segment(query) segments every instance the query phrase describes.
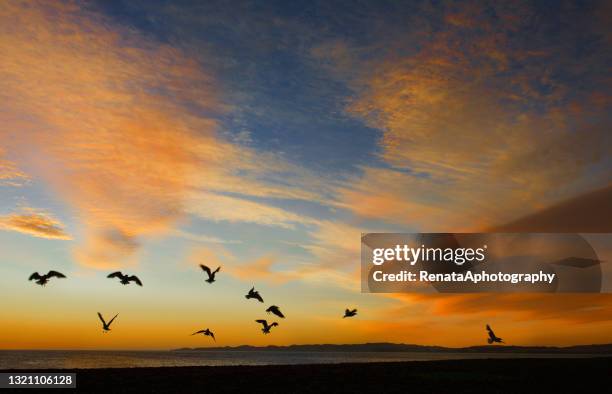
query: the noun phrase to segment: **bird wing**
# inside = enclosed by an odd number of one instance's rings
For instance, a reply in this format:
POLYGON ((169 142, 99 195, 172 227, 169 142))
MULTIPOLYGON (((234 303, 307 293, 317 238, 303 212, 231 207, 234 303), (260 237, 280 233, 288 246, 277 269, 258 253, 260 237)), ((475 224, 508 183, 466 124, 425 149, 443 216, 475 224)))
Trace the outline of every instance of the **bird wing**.
POLYGON ((46 276, 49 278, 54 277, 61 278, 65 278, 67 277, 63 274, 57 271, 52 270, 48 272, 46 276))
POLYGON ((99 311, 98 314, 97 312, 99 318, 103 324, 105 327, 106 325, 106 323, 103 317, 99 311))
POLYGON ((261 302, 263 303, 264 301, 263 299, 257 291, 253 296, 255 298, 261 302))
POLYGON ((273 322, 270 326, 271 327, 278 326, 279 324, 277 322, 273 322))
POLYGON ((213 273, 214 274, 218 273, 220 271, 221 267, 220 265, 213 273))
POLYGON ((212 273, 209 267, 208 267, 204 265, 200 264, 201 269, 208 274, 209 278, 212 274, 212 273))
POLYGON ((281 311, 280 310, 278 306, 272 305, 266 310, 269 312, 271 312, 276 315, 282 318, 284 318, 285 317, 281 311))
POLYGON ((256 322, 261 324, 265 327, 267 327, 268 326, 267 321, 262 319, 257 319, 259 320, 255 320, 256 322))
POLYGON ((253 295, 254 293, 254 287, 251 288, 253 289, 250 289, 248 293, 249 295, 253 295))
POLYGON ((196 332, 195 331, 192 335, 191 333, 192 336, 198 334, 203 333, 206 331, 204 330, 200 330, 196 332))
POLYGON ((117 313, 108 323, 108 325, 109 327, 118 315, 117 313))
POLYGON ((138 277, 134 275, 133 275, 128 278, 128 281, 133 281, 140 286, 143 286, 142 283, 138 277))
POLYGON ((357 313, 357 309, 354 309, 350 312, 354 314, 357 313))
POLYGON ((37 280, 41 278, 41 276, 37 273, 39 272, 35 272, 32 274, 31 275, 28 280, 30 281, 33 280, 37 280))
POLYGON ((489 325, 487 323, 486 328, 487 329, 489 336, 493 339, 497 338, 496 337, 493 331, 489 325))
POLYGON ((123 275, 119 270, 108 275, 107 278, 122 278, 123 276, 123 275))
POLYGON ((209 332, 208 330, 210 336, 212 337, 215 342, 216 342, 215 336, 213 332, 209 330, 209 332))

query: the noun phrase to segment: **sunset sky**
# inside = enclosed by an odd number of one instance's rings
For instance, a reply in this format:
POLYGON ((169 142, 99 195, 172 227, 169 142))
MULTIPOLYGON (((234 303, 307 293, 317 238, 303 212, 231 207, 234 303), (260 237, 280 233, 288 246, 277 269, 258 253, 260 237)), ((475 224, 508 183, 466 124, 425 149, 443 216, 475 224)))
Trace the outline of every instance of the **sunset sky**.
MULTIPOLYGON (((391 342, 461 346, 486 344, 484 325, 489 322, 510 345, 563 345, 612 342, 612 295, 462 295, 362 294, 358 276, 361 232, 480 231, 508 223, 612 184, 612 8, 610 2, 387 1, 237 2, 115 1, 70 2, 0 1, 0 334, 1 349, 159 349, 212 345, 209 338, 188 336, 195 330, 208 327, 216 333, 217 345, 391 342), (264 337, 254 319, 270 317, 263 310, 274 303, 288 315, 271 334, 264 337), (26 280, 33 271, 59 270, 68 276, 42 288, 26 280), (140 276, 145 287, 125 286, 104 277, 116 268, 140 276), (97 313, 119 315, 110 335, 102 335, 97 313), (214 285, 206 284, 198 263, 222 267, 214 285), (243 298, 253 284, 263 294, 265 305, 243 298), (346 306, 360 309, 355 319, 341 319, 346 306)), ((520 231, 539 231, 537 225, 520 231)))

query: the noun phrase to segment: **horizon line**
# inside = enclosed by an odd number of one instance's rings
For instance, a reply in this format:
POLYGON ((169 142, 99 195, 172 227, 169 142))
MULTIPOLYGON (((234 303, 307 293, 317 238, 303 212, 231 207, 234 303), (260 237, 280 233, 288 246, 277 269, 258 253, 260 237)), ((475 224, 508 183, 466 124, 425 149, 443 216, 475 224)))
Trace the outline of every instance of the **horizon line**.
POLYGON ((128 351, 157 352, 187 350, 197 350, 218 349, 229 350, 247 347, 258 349, 299 347, 316 346, 323 347, 328 346, 330 347, 380 345, 405 346, 411 346, 421 348, 436 348, 452 350, 473 349, 473 348, 502 349, 514 348, 529 349, 543 348, 558 349, 569 349, 579 347, 601 347, 612 346, 612 343, 575 344, 562 346, 558 345, 511 345, 507 344, 501 345, 495 345, 487 344, 456 347, 437 345, 426 345, 410 343, 382 342, 365 342, 361 343, 340 343, 342 344, 330 343, 296 344, 284 345, 265 345, 261 346, 244 344, 240 345, 208 346, 186 347, 156 349, 154 348, 118 348, 114 349, 100 348, 102 349, 86 348, 59 349, 52 348, 46 349, 42 348, 30 349, 12 349, 0 348, 0 351, 51 351, 55 352, 68 351, 98 351, 103 352, 128 351))

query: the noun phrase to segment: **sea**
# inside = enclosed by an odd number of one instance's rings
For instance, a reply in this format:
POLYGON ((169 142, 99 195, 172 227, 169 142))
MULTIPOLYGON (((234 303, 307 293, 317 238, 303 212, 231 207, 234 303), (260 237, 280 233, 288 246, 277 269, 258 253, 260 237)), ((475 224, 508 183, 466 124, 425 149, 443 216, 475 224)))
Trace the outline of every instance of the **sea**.
POLYGON ((539 358, 580 358, 597 357, 597 355, 581 354, 512 353, 492 353, 412 352, 369 352, 293 351, 251 351, 226 350, 218 351, 93 351, 33 350, 0 350, 0 370, 15 369, 76 369, 154 367, 213 366, 235 366, 324 364, 414 361, 453 360, 462 359, 539 358))

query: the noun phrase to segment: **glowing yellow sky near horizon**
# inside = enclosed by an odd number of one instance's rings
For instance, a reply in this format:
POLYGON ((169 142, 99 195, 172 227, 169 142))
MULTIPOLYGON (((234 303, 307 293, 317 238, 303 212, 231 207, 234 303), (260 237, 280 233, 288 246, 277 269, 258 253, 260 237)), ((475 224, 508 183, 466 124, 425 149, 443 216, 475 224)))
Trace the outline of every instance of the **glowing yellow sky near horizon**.
MULTIPOLYGON (((359 233, 379 228, 366 218, 431 231, 480 229, 546 206, 554 200, 543 191, 552 187, 560 172, 580 181, 583 167, 590 163, 590 148, 601 147, 597 135, 578 147, 569 128, 571 104, 552 108, 541 117, 518 117, 517 134, 508 134, 516 116, 492 105, 497 96, 483 84, 444 79, 444 75, 461 75, 467 68, 449 62, 449 36, 434 36, 430 50, 408 60, 378 59, 374 78, 350 82, 363 90, 346 112, 382 129, 381 158, 391 165, 429 170, 438 184, 390 168, 366 167, 346 182, 326 178, 278 154, 232 142, 221 134, 216 116, 232 112, 221 80, 182 50, 121 27, 92 10, 85 10, 74 3, 24 6, 17 2, 0 3, 0 98, 3 102, 0 118, 0 186, 7 196, 0 217, 1 273, 0 349, 160 349, 210 345, 393 342, 454 346, 484 344, 486 322, 512 345, 562 345, 612 342, 612 296, 521 295, 435 296, 360 294, 358 279, 359 233), (272 248, 265 254, 234 251, 236 244, 260 244, 259 235, 275 238, 274 231, 292 231, 304 227, 309 239, 299 246, 311 253, 312 261, 294 261, 272 248), (176 230, 191 220, 259 226, 209 246, 205 237, 176 230), (355 217, 322 219, 266 203, 264 199, 314 202, 349 212, 355 217), (288 315, 270 335, 264 337, 254 319, 271 317, 263 309, 274 302, 288 315), (115 267, 142 276, 144 288, 124 287, 103 276, 115 267), (30 272, 58 269, 70 277, 41 288, 26 280, 30 272), (215 285, 207 285, 197 265, 201 260, 224 266, 215 285), (534 132, 550 121, 564 137, 557 146, 553 137, 533 138, 534 132), (97 313, 120 314, 110 335, 102 334, 97 313), (549 158, 556 166, 533 159, 530 146, 536 144, 551 146, 549 158), (266 305, 243 299, 253 283, 263 293, 266 305), (502 147, 488 145, 484 130, 497 122, 494 134, 503 141, 502 147), (215 331, 218 342, 188 334, 205 326, 215 331), (358 307, 356 319, 341 319, 344 307, 358 307), (471 156, 475 142, 488 160, 471 156), (436 121, 422 119, 423 112, 440 115, 436 121), (448 138, 448 124, 463 124, 448 138), (416 122, 419 128, 413 135, 406 132, 416 122), (453 198, 441 198, 450 186, 453 198), (404 100, 408 91, 415 101, 404 100)), ((486 37, 475 48, 501 68, 505 65, 486 37)), ((565 188, 563 196, 587 190, 603 178, 587 177, 580 189, 565 188)))

